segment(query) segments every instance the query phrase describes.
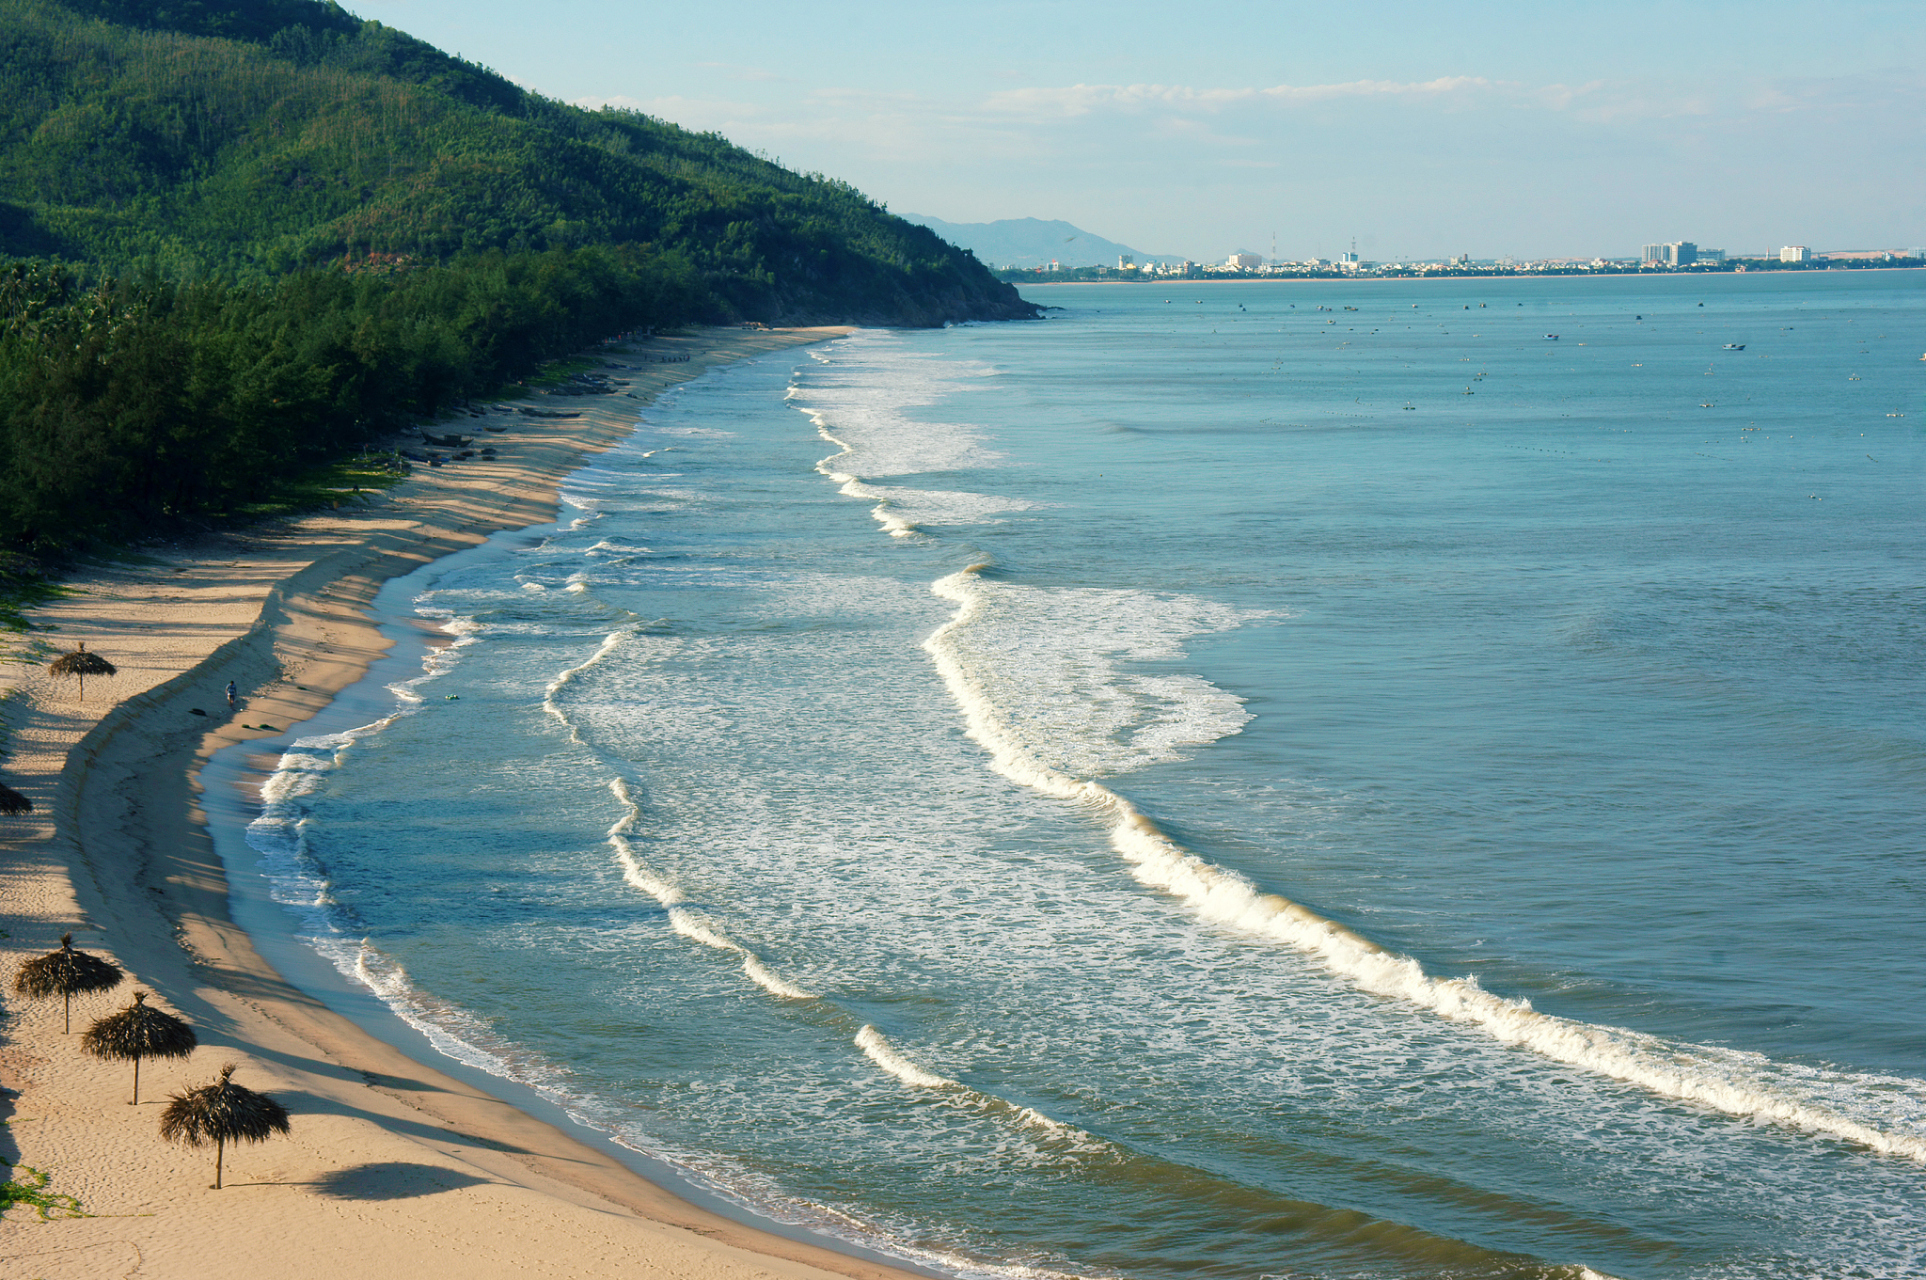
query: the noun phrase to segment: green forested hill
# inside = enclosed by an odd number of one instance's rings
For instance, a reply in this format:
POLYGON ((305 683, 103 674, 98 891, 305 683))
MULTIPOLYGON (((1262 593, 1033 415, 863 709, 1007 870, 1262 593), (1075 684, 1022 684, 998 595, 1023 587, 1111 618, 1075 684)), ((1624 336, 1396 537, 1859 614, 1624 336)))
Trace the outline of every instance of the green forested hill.
POLYGON ((487 250, 517 252, 633 244, 685 260, 706 288, 710 318, 915 324, 1032 314, 972 258, 830 178, 796 175, 709 134, 695 134, 633 112, 580 110, 544 99, 396 31, 316 0, 0 0, 0 255, 56 256, 112 272, 145 271, 169 278, 263 279, 377 253, 436 263, 487 250))
POLYGON ((525 92, 499 76, 321 0, 0 0, 0 546, 50 550, 248 513, 281 485, 395 428, 522 376, 537 364, 617 332, 700 320, 925 325, 1036 314, 975 259, 830 178, 792 173, 727 143, 634 113, 581 111, 525 92))

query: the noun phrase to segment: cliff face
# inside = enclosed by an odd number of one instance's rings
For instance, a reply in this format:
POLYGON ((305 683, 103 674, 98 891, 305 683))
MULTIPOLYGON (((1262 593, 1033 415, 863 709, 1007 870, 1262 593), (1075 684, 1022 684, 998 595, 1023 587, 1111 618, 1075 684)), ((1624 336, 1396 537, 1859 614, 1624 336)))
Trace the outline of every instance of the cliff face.
POLYGON ((393 29, 311 0, 0 0, 0 255, 62 257, 104 272, 155 271, 166 277, 264 281, 346 259, 441 263, 480 253, 633 246, 686 265, 701 288, 700 318, 911 325, 1035 316, 1036 312, 969 254, 884 210, 843 182, 789 172, 726 142, 632 112, 581 110, 540 97, 393 29))

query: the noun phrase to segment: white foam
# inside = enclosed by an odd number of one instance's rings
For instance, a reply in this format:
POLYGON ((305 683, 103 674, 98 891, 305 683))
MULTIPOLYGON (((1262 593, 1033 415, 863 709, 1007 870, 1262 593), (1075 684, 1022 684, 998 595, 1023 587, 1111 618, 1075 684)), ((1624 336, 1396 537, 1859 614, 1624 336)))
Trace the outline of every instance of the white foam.
POLYGON ((871 514, 892 537, 909 537, 919 532, 914 522, 894 511, 888 497, 879 489, 865 484, 854 477, 825 469, 830 459, 817 465, 817 470, 839 484, 839 492, 846 496, 876 502, 871 514))
POLYGON ((686 898, 678 889, 646 868, 628 837, 633 833, 641 811, 622 778, 615 778, 609 787, 623 807, 623 814, 608 831, 608 841, 615 852, 626 882, 650 895, 666 909, 672 929, 680 935, 714 949, 740 956, 745 976, 770 993, 784 999, 805 1000, 817 998, 811 992, 774 974, 755 952, 733 940, 714 923, 684 903, 686 898))
POLYGON ((864 1024, 853 1041, 883 1072, 911 1087, 944 1091, 953 1105, 965 1107, 1043 1135, 1057 1144, 1057 1152, 1072 1158, 1099 1154, 1115 1156, 1116 1147, 1074 1126, 1056 1120, 1033 1109, 925 1070, 907 1057, 872 1025, 864 1024))
POLYGON ((816 998, 813 993, 785 980, 773 973, 753 954, 744 950, 743 955, 743 971, 750 979, 773 994, 787 999, 802 1000, 816 998))
POLYGON ((986 581, 973 571, 943 579, 933 590, 967 610, 931 640, 991 717, 1009 751, 1061 773, 1086 777, 1112 776, 1184 758, 1188 750, 1240 732, 1251 719, 1240 698, 1195 675, 1131 673, 1123 664, 1183 658, 1182 641, 1194 636, 1231 629, 1255 616, 1197 597, 1126 590, 1050 589, 986 581))
POLYGON ((1920 1082, 1775 1064, 1759 1055, 1664 1041, 1658 1037, 1541 1014, 1526 1002, 1484 992, 1474 977, 1443 979, 1427 975, 1418 963, 1278 895, 1262 892, 1246 878, 1186 851, 1119 794, 1047 764, 1029 749, 1024 731, 1010 724, 964 657, 967 632, 986 607, 980 566, 945 577, 931 587, 935 594, 958 603, 957 613, 924 644, 964 718, 968 734, 986 750, 997 773, 1044 794, 1084 805, 1108 818, 1111 844, 1140 882, 1176 897, 1214 924, 1306 952, 1363 990, 1416 1005, 1456 1022, 1476 1025, 1497 1039, 1559 1061, 1722 1112, 1852 1141, 1881 1152, 1926 1162, 1926 1136, 1919 1128, 1926 1106, 1920 1082))
POLYGON ((350 931, 327 876, 310 853, 305 834, 310 819, 306 801, 322 790, 329 776, 360 738, 379 731, 414 711, 406 709, 377 721, 342 733, 296 740, 261 788, 262 812, 245 830, 249 845, 262 855, 261 864, 272 898, 301 919, 299 935, 343 976, 368 988, 400 1018, 427 1038, 437 1050, 458 1061, 551 1093, 560 1074, 533 1055, 498 1040, 486 1022, 457 1007, 437 1001, 411 984, 402 966, 350 931))
POLYGON ((397 1017, 424 1036, 437 1051, 454 1060, 496 1076, 525 1084, 557 1103, 571 1101, 564 1091, 566 1073, 527 1049, 502 1039, 487 1021, 460 1007, 437 999, 413 984, 403 966, 364 940, 359 943, 322 948, 342 973, 371 990, 397 1017))
POLYGON ((669 909, 668 916, 674 932, 717 950, 733 953, 740 953, 742 948, 710 927, 702 917, 687 908, 678 906, 669 909))
POLYGON ((980 429, 961 423, 921 420, 910 413, 962 392, 988 371, 969 363, 886 349, 889 339, 880 345, 839 354, 838 363, 799 377, 787 395, 841 451, 826 464, 833 470, 869 478, 977 468, 994 464, 1003 455, 983 446, 980 429))
POLYGON ((572 741, 580 743, 582 740, 574 723, 562 709, 557 696, 584 673, 601 663, 617 650, 630 632, 624 629, 608 633, 595 653, 586 660, 559 673, 544 689, 542 705, 545 711, 568 729, 572 741))
POLYGON ((421 675, 389 684, 386 689, 405 705, 414 706, 425 701, 417 687, 444 675, 456 665, 462 656, 462 650, 479 642, 487 628, 475 619, 428 603, 429 596, 425 594, 415 600, 416 611, 421 617, 439 619, 440 630, 455 637, 451 644, 430 650, 423 655, 421 675))
POLYGON ((980 431, 964 424, 920 420, 908 411, 936 404, 989 374, 987 367, 971 362, 947 360, 908 350, 894 336, 866 334, 838 344, 835 359, 817 352, 810 353, 824 368, 811 377, 799 371, 787 397, 811 418, 820 436, 839 450, 816 465, 816 470, 838 484, 841 494, 873 503, 872 515, 891 537, 910 538, 928 526, 980 524, 1034 506, 1027 502, 971 492, 877 485, 874 478, 989 466, 1003 456, 982 446, 980 431))
POLYGON ((856 1035, 855 1044, 879 1067, 888 1074, 914 1087, 932 1089, 963 1087, 956 1082, 930 1073, 917 1066, 899 1053, 882 1034, 871 1025, 865 1024, 856 1035))
MULTIPOLYGON (((869 484, 853 476, 827 468, 836 459, 825 459, 816 469, 838 484, 840 494, 874 503, 872 515, 892 537, 908 537, 920 532, 925 525, 954 526, 993 522, 1004 514, 1034 509, 1035 503, 962 491, 941 491, 869 484)), ((818 432, 833 442, 841 443, 820 428, 818 432)))

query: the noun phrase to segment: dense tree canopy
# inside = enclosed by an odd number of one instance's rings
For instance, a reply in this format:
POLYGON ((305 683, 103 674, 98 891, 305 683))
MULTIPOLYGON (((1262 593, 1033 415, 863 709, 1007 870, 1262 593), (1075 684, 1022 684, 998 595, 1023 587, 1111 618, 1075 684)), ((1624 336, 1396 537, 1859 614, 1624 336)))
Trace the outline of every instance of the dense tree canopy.
POLYGON ((18 263, 0 275, 0 535, 32 545, 66 542, 77 536, 119 537, 197 513, 222 514, 258 496, 289 471, 341 453, 412 418, 432 415, 456 399, 492 388, 539 361, 688 308, 700 291, 694 272, 679 261, 637 251, 595 247, 514 255, 494 253, 410 271, 314 271, 248 286, 112 278, 87 287, 62 268, 18 263))
POLYGON ((603 335, 643 325, 736 320, 926 325, 1034 314, 970 255, 891 215, 844 182, 791 172, 726 142, 629 111, 582 111, 524 91, 498 75, 321 0, 0 0, 0 264, 13 261, 0 280, 0 539, 41 543, 147 527, 154 519, 226 510, 261 490, 264 475, 345 449, 405 415, 427 413, 603 335))
POLYGON ((142 267, 173 278, 264 278, 377 252, 439 262, 460 254, 635 243, 682 255, 703 277, 713 314, 771 321, 836 320, 918 324, 1027 314, 1020 301, 968 254, 889 214, 843 182, 793 173, 710 134, 695 134, 632 111, 589 112, 550 101, 376 22, 359 23, 337 6, 307 1, 0 0, 0 252, 60 256, 119 272, 142 267))

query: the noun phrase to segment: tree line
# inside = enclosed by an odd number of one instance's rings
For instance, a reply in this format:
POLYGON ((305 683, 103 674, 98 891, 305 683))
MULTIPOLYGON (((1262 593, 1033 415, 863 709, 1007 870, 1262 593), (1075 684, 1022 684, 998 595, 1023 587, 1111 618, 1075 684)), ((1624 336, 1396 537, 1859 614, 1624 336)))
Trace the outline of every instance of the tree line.
POLYGON ((299 272, 264 284, 178 283, 155 277, 109 277, 90 283, 60 265, 19 261, 0 271, 0 542, 40 551, 226 515, 259 498, 291 473, 347 451, 613 333, 697 318, 707 302, 697 273, 679 257, 635 249, 593 246, 516 254, 482 253, 441 265, 299 272))
POLYGON ((0 0, 0 545, 43 548, 236 512, 295 472, 617 331, 697 321, 925 325, 1036 314, 971 255, 896 217, 843 181, 792 172, 723 140, 629 111, 586 111, 527 92, 498 75, 324 0, 0 0))
POLYGON ((645 244, 683 257, 700 273, 721 314, 767 322, 853 322, 920 325, 1027 315, 1032 311, 969 254, 894 216, 844 182, 789 171, 714 134, 695 133, 631 110, 588 111, 550 100, 383 25, 310 0, 0 0, 0 255, 56 257, 120 273, 148 270, 173 278, 261 279, 374 252, 438 260, 497 249, 511 254, 598 244, 645 244))

